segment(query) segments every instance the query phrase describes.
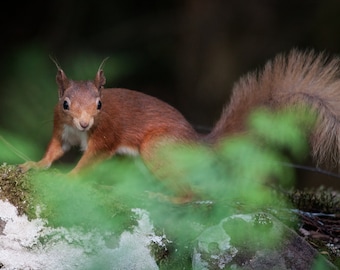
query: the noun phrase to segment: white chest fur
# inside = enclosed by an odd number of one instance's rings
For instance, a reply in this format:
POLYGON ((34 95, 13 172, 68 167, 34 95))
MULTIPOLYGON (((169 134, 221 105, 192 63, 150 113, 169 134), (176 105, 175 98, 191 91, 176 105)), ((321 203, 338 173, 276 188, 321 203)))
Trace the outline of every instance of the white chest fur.
POLYGON ((87 148, 88 135, 86 131, 80 131, 77 129, 73 127, 68 125, 64 125, 64 129, 62 134, 62 138, 63 144, 62 146, 64 151, 68 151, 71 147, 72 146, 80 146, 81 151, 85 151, 87 148))

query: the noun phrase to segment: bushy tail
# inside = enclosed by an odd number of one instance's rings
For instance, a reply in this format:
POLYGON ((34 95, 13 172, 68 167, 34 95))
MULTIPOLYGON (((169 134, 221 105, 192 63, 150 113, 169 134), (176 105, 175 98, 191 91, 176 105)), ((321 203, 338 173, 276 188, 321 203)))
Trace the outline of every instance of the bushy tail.
POLYGON ((245 124, 247 118, 252 111, 257 108, 264 107, 275 109, 282 108, 293 105, 304 105, 308 106, 316 113, 317 117, 316 125, 310 137, 312 155, 317 164, 325 164, 340 165, 340 58, 331 58, 323 53, 315 53, 314 51, 304 52, 293 50, 289 53, 279 55, 267 63, 262 71, 248 74, 242 78, 234 87, 230 102, 224 109, 220 119, 212 131, 207 138, 210 142, 215 142, 222 138, 232 134, 245 131, 246 127, 245 124))

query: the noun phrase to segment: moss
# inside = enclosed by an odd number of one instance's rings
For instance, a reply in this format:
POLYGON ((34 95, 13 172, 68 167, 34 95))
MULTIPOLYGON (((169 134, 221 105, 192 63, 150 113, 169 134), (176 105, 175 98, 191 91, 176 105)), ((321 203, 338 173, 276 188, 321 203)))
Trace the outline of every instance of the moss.
POLYGON ((16 207, 19 215, 26 214, 31 218, 33 214, 33 199, 31 195, 33 191, 30 181, 31 173, 23 174, 19 171, 17 166, 13 165, 9 165, 4 162, 0 167, 0 199, 8 201, 16 207))
POLYGON ((314 212, 329 213, 333 214, 340 211, 340 194, 332 189, 323 187, 322 186, 318 188, 313 188, 301 190, 293 190, 289 192, 288 196, 290 200, 297 209, 304 211, 314 212))

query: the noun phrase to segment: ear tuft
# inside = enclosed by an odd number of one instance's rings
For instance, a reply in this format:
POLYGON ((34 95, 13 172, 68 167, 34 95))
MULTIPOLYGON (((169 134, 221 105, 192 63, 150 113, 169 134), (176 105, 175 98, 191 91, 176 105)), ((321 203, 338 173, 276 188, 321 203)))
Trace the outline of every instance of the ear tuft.
POLYGON ((53 61, 57 68, 58 69, 56 77, 56 81, 58 86, 58 90, 59 98, 61 98, 64 94, 65 90, 68 88, 70 83, 69 80, 64 72, 61 68, 56 59, 55 59, 50 56, 50 59, 53 61))
POLYGON ((99 89, 103 88, 104 84, 105 86, 106 80, 106 79, 104 75, 103 67, 105 62, 108 58, 107 56, 102 62, 99 67, 94 81, 97 88, 99 89))

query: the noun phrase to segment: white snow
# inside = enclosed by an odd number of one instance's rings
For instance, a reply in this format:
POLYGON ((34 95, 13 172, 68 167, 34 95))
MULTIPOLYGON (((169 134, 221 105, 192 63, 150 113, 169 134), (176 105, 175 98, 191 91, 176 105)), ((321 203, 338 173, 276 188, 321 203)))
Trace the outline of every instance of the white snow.
POLYGON ((156 262, 150 254, 149 244, 160 238, 155 235, 153 226, 149 219, 148 212, 139 208, 131 210, 139 217, 138 224, 131 232, 125 231, 120 235, 115 235, 114 232, 108 232, 104 235, 95 231, 85 232, 80 228, 73 228, 69 229, 61 227, 57 228, 48 227, 47 221, 39 218, 29 221, 26 215, 18 216, 16 208, 8 202, 0 200, 0 221, 5 222, 5 226, 2 233, 0 229, 0 268, 6 270, 31 269, 38 270, 73 269, 89 270, 96 269, 127 269, 131 270, 136 269, 158 269, 156 262))

